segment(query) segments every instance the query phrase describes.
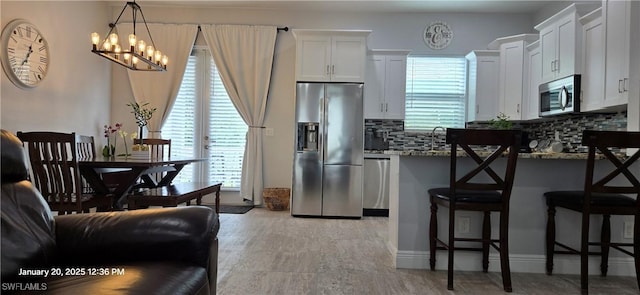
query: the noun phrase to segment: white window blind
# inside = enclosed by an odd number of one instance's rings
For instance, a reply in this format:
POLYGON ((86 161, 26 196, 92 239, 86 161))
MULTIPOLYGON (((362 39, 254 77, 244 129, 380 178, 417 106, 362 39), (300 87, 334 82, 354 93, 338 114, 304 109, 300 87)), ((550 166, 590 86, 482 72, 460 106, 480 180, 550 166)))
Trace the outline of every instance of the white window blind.
POLYGON ((422 57, 410 56, 407 61, 407 75, 405 113, 405 131, 430 131, 437 126, 448 128, 464 128, 465 124, 466 63, 465 58, 451 57, 422 57))
POLYGON ((194 165, 187 165, 175 180, 180 181, 209 180, 222 182, 222 186, 225 190, 234 189, 239 189, 247 126, 237 112, 226 92, 212 58, 207 49, 195 49, 189 59, 178 95, 170 114, 162 129, 162 137, 172 139, 172 157, 188 156, 203 157, 210 159, 202 169, 194 169, 194 165))

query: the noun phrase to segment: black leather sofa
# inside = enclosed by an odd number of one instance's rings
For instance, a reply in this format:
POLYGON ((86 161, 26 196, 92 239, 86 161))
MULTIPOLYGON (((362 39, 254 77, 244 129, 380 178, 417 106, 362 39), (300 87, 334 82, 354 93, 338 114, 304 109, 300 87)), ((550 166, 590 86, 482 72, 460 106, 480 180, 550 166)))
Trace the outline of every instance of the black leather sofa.
POLYGON ((2 129, 1 140, 1 266, 2 294, 16 293, 39 294, 216 294, 219 218, 212 208, 196 206, 141 210, 121 212, 106 212, 53 216, 40 194, 28 180, 28 170, 21 142, 12 134, 2 129))

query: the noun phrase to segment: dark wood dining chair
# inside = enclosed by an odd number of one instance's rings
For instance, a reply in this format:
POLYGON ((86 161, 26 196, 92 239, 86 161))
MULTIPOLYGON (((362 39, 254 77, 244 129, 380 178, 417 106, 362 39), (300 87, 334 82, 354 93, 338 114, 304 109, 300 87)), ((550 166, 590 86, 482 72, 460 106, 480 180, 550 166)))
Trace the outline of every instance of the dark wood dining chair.
POLYGON ((157 158, 170 157, 171 153, 171 139, 147 138, 141 139, 134 139, 134 144, 143 144, 148 145, 150 149, 151 157, 157 158))
MULTIPOLYGON (((171 152, 171 139, 147 138, 139 139, 134 139, 134 144, 143 144, 149 146, 150 153, 151 157, 157 159, 170 158, 171 152)), ((159 173, 155 173, 151 175, 147 175, 141 176, 145 179, 145 183, 154 183, 156 184, 162 179, 166 172, 161 172, 159 173)))
POLYGON ((588 293, 588 254, 601 255, 601 275, 606 276, 608 268, 608 259, 610 247, 634 257, 637 282, 640 289, 640 183, 637 177, 638 167, 630 168, 640 157, 640 150, 636 151, 632 156, 621 159, 613 153, 614 149, 640 148, 640 132, 606 131, 584 130, 582 138, 582 144, 588 147, 588 155, 586 163, 586 174, 583 190, 569 191, 552 191, 544 193, 548 209, 547 231, 546 238, 546 268, 547 274, 552 275, 554 254, 573 254, 580 255, 581 288, 583 293, 588 293), (557 240, 555 232, 556 226, 555 217, 557 207, 581 213, 581 236, 580 249, 573 248, 557 240), (634 234, 633 243, 623 243, 611 242, 610 217, 613 215, 625 215, 634 216, 634 234), (591 215, 602 215, 602 224, 599 242, 589 242, 589 224, 591 215), (590 251, 589 246, 599 246, 601 251, 590 251), (607 160, 598 160, 597 156, 603 157, 607 160))
MULTIPOLYGON (((94 137, 85 135, 76 135, 77 157, 79 160, 86 159, 92 159, 96 156, 95 147, 94 137)), ((83 177, 82 180, 82 187, 84 193, 93 193, 94 191, 93 189, 83 177)))
POLYGON ((430 269, 435 271, 436 255, 436 250, 448 250, 448 273, 447 288, 453 291, 454 250, 469 250, 482 252, 482 265, 484 273, 488 271, 488 259, 490 245, 500 252, 501 270, 504 290, 508 293, 512 291, 508 251, 508 237, 509 203, 513 185, 519 148, 521 141, 521 130, 457 129, 446 129, 446 143, 451 145, 450 168, 449 174, 450 182, 448 187, 432 188, 428 190, 431 204, 431 213, 429 233, 430 245, 430 269), (455 214, 458 210, 483 212, 482 238, 463 238, 455 237, 455 214), (448 240, 447 244, 437 236, 437 216, 438 206, 449 207, 448 240), (500 212, 499 239, 493 239, 491 235, 490 212, 500 212), (481 247, 460 247, 455 245, 456 242, 481 242, 481 247), (475 163, 471 167, 467 165, 468 161, 462 159, 464 153, 475 163), (506 166, 496 159, 504 157, 506 152, 506 166), (500 174, 495 171, 504 172, 500 174))
POLYGON ((78 159, 93 159, 96 155, 96 151, 95 144, 93 136, 81 135, 76 135, 76 139, 77 151, 78 159))
POLYGON ((26 147, 33 175, 32 181, 50 207, 52 211, 56 211, 60 214, 88 212, 95 207, 99 211, 107 211, 111 206, 113 198, 109 195, 99 195, 93 192, 89 193, 84 192, 78 164, 78 148, 77 137, 75 133, 42 132, 18 132, 17 136, 26 147))

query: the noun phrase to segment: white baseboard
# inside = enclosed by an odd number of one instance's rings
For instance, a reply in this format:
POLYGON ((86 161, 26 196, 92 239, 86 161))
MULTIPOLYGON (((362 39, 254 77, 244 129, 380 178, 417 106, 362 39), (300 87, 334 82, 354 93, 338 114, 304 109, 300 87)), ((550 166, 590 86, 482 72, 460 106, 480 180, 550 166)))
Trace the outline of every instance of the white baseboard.
MULTIPOLYGON (((429 258, 430 256, 428 251, 398 251, 389 246, 397 268, 410 269, 429 269, 429 258)), ((544 255, 509 255, 511 272, 534 273, 546 273, 546 259, 544 255)), ((480 252, 456 251, 454 259, 454 269, 465 271, 482 271, 480 252)), ((635 276, 635 269, 633 257, 610 257, 608 263, 608 275, 617 276, 635 276)), ((580 266, 580 257, 576 255, 561 255, 555 254, 553 274, 579 274, 580 266)), ((445 249, 437 252, 436 263, 436 270, 444 270, 447 268, 447 253, 445 249)), ((494 272, 500 272, 500 264, 499 255, 492 253, 489 257, 489 271, 494 272)), ((595 256, 589 258, 589 274, 600 274, 600 258, 595 256)))

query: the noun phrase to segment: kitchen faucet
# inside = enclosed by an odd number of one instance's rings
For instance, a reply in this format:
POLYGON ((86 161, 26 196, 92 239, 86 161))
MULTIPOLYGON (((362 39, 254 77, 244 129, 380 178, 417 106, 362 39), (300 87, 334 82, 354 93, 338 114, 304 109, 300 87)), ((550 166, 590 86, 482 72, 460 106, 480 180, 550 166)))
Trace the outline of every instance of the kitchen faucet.
POLYGON ((441 126, 437 126, 435 127, 434 127, 431 133, 431 148, 432 152, 434 150, 435 142, 435 132, 438 128, 444 130, 442 131, 446 131, 447 130, 443 127, 441 126))

